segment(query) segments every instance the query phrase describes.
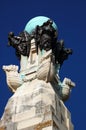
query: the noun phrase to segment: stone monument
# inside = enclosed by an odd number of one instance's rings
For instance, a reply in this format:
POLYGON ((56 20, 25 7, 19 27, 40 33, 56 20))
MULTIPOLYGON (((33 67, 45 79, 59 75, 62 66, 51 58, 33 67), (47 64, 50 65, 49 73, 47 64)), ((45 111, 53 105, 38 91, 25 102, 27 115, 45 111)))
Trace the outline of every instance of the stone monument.
POLYGON ((63 40, 58 40, 58 29, 55 23, 50 19, 41 15, 30 20, 27 24, 23 32, 22 32, 17 36, 16 37, 12 31, 8 35, 8 45, 14 47, 18 58, 20 61, 20 70, 18 70, 18 66, 12 65, 7 66, 3 66, 3 70, 5 71, 6 75, 7 84, 10 89, 13 93, 13 96, 9 99, 4 111, 4 112, 0 121, 0 130, 74 130, 73 125, 71 121, 71 115, 70 113, 64 104, 65 101, 69 98, 71 91, 71 90, 75 85, 76 84, 70 80, 72 79, 64 78, 63 82, 61 82, 59 75, 59 71, 63 63, 73 51, 69 48, 65 48, 63 40))

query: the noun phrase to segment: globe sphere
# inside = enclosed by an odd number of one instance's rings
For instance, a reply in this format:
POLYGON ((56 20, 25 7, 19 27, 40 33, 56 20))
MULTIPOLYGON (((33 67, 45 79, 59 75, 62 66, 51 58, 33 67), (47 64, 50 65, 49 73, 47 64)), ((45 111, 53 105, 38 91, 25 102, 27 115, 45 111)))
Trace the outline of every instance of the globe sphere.
MULTIPOLYGON (((37 25, 42 26, 44 22, 47 22, 50 18, 43 16, 38 16, 33 18, 29 21, 28 22, 26 25, 24 30, 28 32, 30 34, 33 32, 37 25)), ((53 26, 55 30, 57 30, 57 26, 54 21, 53 22, 52 26, 53 26)))

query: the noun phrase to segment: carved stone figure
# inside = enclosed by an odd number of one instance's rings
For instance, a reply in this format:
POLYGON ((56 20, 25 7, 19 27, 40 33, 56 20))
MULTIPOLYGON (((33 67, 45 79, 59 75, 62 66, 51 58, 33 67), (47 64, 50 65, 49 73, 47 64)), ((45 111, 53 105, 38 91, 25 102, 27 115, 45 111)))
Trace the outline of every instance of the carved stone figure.
POLYGON ((18 35, 20 36, 14 36, 14 33, 12 32, 11 31, 8 35, 8 45, 14 47, 16 51, 16 54, 19 59, 21 58, 21 55, 28 56, 29 56, 30 48, 30 41, 31 39, 29 34, 25 31, 22 32, 18 35))

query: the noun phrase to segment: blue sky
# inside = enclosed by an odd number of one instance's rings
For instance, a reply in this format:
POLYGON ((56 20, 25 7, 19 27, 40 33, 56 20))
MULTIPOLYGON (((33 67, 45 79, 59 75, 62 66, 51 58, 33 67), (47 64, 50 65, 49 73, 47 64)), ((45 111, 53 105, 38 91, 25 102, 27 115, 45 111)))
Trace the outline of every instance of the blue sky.
POLYGON ((20 33, 19 32, 23 31, 26 24, 30 19, 36 16, 40 15, 49 17, 54 20, 58 27, 59 31, 59 39, 64 39, 65 43, 65 46, 73 49, 73 55, 69 57, 70 58, 66 61, 65 61, 60 71, 60 76, 62 81, 64 77, 72 78, 71 79, 76 83, 76 87, 73 90, 70 98, 66 103, 66 105, 70 111, 72 116, 72 121, 76 130, 83 130, 85 126, 86 108, 85 97, 86 99, 86 89, 85 85, 86 81, 86 62, 85 58, 86 54, 86 2, 85 0, 79 1, 81 0, 71 0, 73 1, 67 0, 38 0, 34 1, 24 0, 16 0, 14 1, 10 0, 6 0, 8 1, 3 0, 0 4, 0 118, 4 110, 5 104, 6 106, 7 101, 12 94, 8 88, 6 82, 6 77, 4 71, 2 70, 2 66, 4 65, 8 65, 12 64, 19 65, 19 62, 15 54, 15 50, 11 47, 7 47, 8 39, 8 32, 13 31, 16 35, 20 33))

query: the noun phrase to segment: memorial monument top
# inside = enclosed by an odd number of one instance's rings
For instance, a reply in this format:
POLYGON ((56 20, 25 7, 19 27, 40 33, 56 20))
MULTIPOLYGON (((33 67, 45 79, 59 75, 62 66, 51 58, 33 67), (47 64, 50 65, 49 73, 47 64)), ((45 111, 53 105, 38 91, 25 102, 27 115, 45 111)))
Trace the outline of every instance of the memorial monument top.
POLYGON ((69 130, 73 130, 73 126, 71 122, 71 116, 69 112, 65 106, 63 102, 67 100, 70 96, 71 90, 75 85, 75 83, 71 81, 72 80, 68 78, 64 78, 63 82, 61 82, 59 74, 60 69, 63 63, 68 57, 72 53, 72 49, 68 48, 65 48, 64 41, 65 40, 58 40, 58 28, 54 21, 47 17, 42 16, 38 16, 30 20, 25 27, 24 31, 22 32, 17 36, 16 37, 12 31, 8 35, 8 45, 14 47, 16 52, 16 55, 20 61, 20 70, 18 70, 18 66, 14 65, 3 66, 3 69, 6 73, 6 77, 8 86, 14 94, 13 95, 8 101, 7 106, 6 104, 5 110, 0 122, 0 128, 4 130, 24 130, 28 129, 35 130, 44 130, 44 128, 47 130, 64 130, 62 129, 69 130))
POLYGON ((20 61, 20 71, 18 74, 18 66, 13 65, 9 66, 3 66, 4 71, 6 72, 7 78, 7 82, 10 89, 14 92, 15 92, 18 87, 19 87, 25 82, 35 80, 33 79, 44 80, 45 82, 49 82, 56 85, 57 86, 56 89, 62 100, 66 100, 69 97, 71 89, 76 85, 69 79, 68 78, 64 78, 63 82, 60 81, 59 72, 62 65, 65 60, 69 58, 68 57, 71 53, 72 55, 72 49, 68 48, 65 48, 64 41, 65 40, 58 40, 58 28, 55 22, 49 18, 44 16, 37 16, 29 21, 26 25, 24 31, 22 32, 17 36, 15 36, 13 32, 10 32, 8 35, 8 45, 14 47, 18 58, 20 61), (34 76, 31 76, 33 72, 34 76))

